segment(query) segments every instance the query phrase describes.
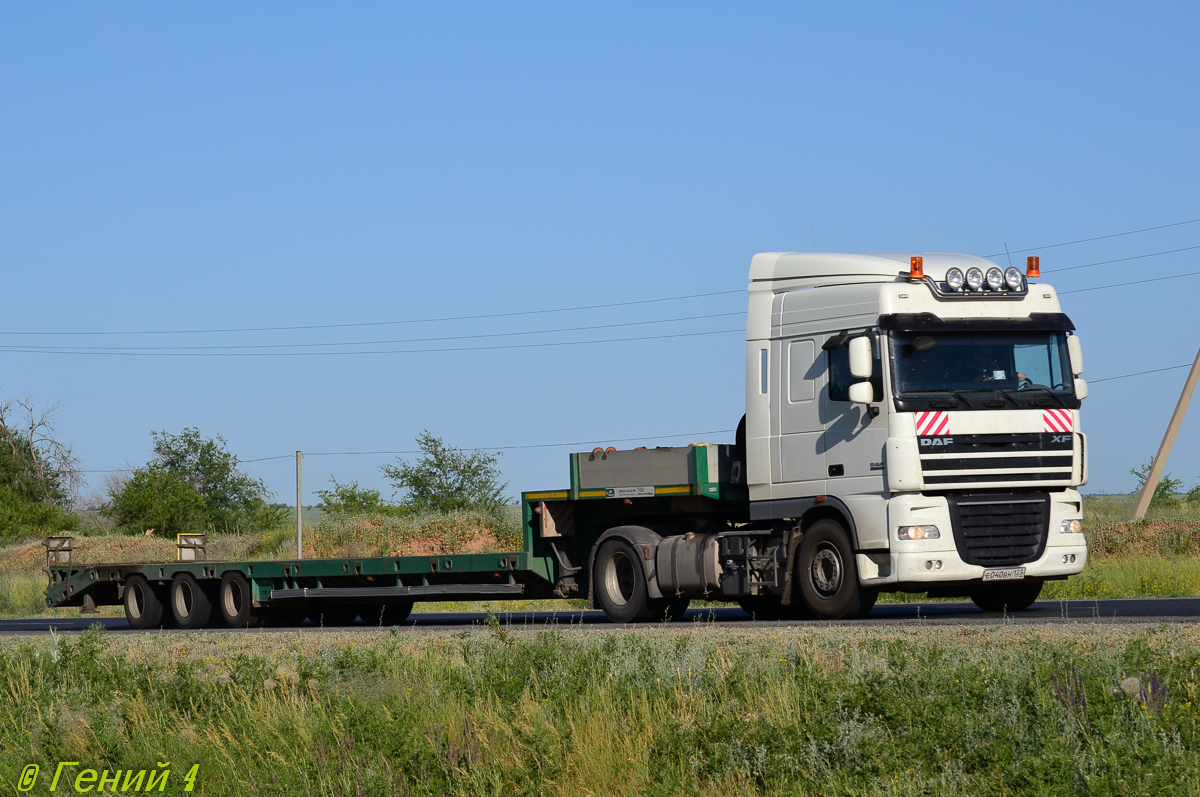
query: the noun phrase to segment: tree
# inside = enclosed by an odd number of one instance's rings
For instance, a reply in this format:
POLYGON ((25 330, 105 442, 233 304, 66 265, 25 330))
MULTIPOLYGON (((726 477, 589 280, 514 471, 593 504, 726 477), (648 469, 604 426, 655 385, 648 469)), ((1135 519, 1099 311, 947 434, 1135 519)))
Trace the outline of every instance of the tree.
POLYGON ((501 483, 497 465, 499 454, 479 451, 469 454, 447 445, 439 438, 424 430, 416 439, 422 454, 412 465, 400 460, 397 465, 384 465, 381 469, 397 489, 403 491, 403 504, 413 510, 429 510, 448 512, 469 509, 495 511, 508 502, 504 494, 508 482, 501 483))
POLYGON ((271 495, 263 482, 239 471, 237 457, 226 450, 226 441, 220 436, 206 440, 197 428, 185 428, 179 435, 153 431, 154 455, 146 466, 135 469, 124 484, 115 483, 110 486, 109 502, 102 512, 126 532, 135 533, 150 529, 166 534, 239 531, 276 524, 282 521, 283 511, 267 502, 271 495))
POLYGON ((386 514, 396 508, 383 500, 380 490, 360 487, 357 481, 346 484, 339 483, 332 477, 333 490, 315 490, 317 496, 321 498, 320 509, 327 511, 351 515, 374 514, 386 514))
MULTIPOLYGON (((1178 503, 1178 496, 1182 481, 1174 478, 1168 473, 1163 476, 1155 487, 1151 500, 1151 506, 1166 506, 1178 503)), ((1137 479, 1137 486, 1135 493, 1140 494, 1146 483, 1153 463, 1151 461, 1129 471, 1137 479)))
POLYGON ((54 419, 59 410, 58 404, 40 410, 28 396, 19 399, 0 402, 0 538, 53 533, 76 528, 80 520, 70 511, 81 480, 78 460, 70 447, 57 439, 54 419))

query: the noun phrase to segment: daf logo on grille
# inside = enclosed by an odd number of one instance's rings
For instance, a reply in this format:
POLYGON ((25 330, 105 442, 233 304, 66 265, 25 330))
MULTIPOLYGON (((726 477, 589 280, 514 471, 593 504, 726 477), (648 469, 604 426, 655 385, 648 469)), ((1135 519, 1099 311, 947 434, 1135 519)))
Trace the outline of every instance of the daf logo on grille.
POLYGON ((922 447, 941 446, 945 446, 952 445, 954 441, 953 437, 924 437, 920 439, 920 444, 922 447))

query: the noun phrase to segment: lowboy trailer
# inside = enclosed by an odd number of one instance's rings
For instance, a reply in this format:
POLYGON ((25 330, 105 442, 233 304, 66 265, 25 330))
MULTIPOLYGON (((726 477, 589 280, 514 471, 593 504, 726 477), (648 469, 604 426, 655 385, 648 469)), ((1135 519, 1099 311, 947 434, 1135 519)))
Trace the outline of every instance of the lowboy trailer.
POLYGON ((274 625, 402 622, 416 601, 583 597, 617 623, 677 618, 694 599, 736 602, 757 617, 835 619, 864 616, 883 590, 969 597, 984 610, 1022 610, 1036 599, 1044 582, 1082 572, 1087 556, 1078 486, 1087 482, 1087 456, 1078 408, 1087 394, 1081 347, 1052 287, 1041 282, 1038 258, 1028 258, 1026 273, 967 255, 765 253, 751 261, 747 323, 746 410, 732 443, 619 451, 599 448, 570 455, 570 488, 522 493, 523 549, 512 552, 399 557, 76 565, 52 550, 46 601, 50 607, 122 604, 134 628, 274 625))

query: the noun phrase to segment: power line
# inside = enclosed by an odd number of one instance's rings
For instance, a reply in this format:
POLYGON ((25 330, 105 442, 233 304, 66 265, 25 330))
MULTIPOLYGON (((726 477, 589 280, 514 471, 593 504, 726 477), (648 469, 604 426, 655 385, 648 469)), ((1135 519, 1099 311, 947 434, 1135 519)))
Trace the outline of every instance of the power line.
POLYGON ((1094 291, 1098 290, 1135 285, 1181 278, 1200 275, 1200 271, 1196 271, 1187 273, 1121 283, 1104 285, 1066 291, 1060 291, 1058 295, 1064 295, 1074 293, 1094 291))
MULTIPOLYGON (((670 439, 682 437, 698 437, 704 435, 733 433, 732 429, 724 429, 644 437, 596 439, 561 443, 537 444, 527 444, 512 446, 480 447, 467 447, 459 449, 465 451, 506 451, 528 449, 542 449, 593 445, 598 443, 639 442, 670 439)), ((390 450, 383 451, 304 452, 303 457, 344 456, 408 455, 424 453, 420 450, 390 450)), ((274 456, 246 459, 238 459, 239 464, 255 463, 283 459, 294 459, 295 453, 274 456)), ((109 469, 107 470, 82 470, 81 473, 125 473, 133 469, 109 469)))
POLYGON ((983 256, 989 258, 1007 254, 1021 253, 1061 247, 1125 236, 1146 232, 1199 223, 1200 219, 1195 219, 1117 233, 1035 247, 999 252, 983 256))
POLYGON ((1127 257, 1068 267, 1049 269, 1042 269, 1049 273, 1057 273, 1061 272, 1087 268, 1102 265, 1142 259, 1175 253, 1200 249, 1200 245, 1196 245, 1177 249, 1160 252, 1127 257))
POLYGON ((371 355, 501 350, 585 345, 692 337, 745 332, 744 328, 722 330, 578 341, 567 341, 501 345, 392 350, 309 352, 223 352, 127 351, 48 350, 32 347, 0 346, 0 352, 89 356, 160 357, 310 357, 333 356, 360 356, 371 355))
POLYGON ((1093 380, 1089 380, 1089 384, 1094 384, 1144 375, 1192 367, 1192 363, 1186 363, 1186 364, 1137 372, 1133 373, 1093 380))
MULTIPOLYGON (((514 332, 383 340, 313 343, 225 345, 217 346, 46 346, 25 345, 22 350, 32 348, 49 353, 60 351, 72 353, 100 352, 147 351, 167 352, 260 349, 312 348, 342 346, 363 346, 461 340, 547 334, 682 322, 744 315, 745 311, 731 312, 652 320, 514 332)), ((0 351, 5 350, 4 346, 0 345, 0 351)))
POLYGON ((28 336, 99 336, 154 335, 203 334, 246 332, 287 331, 387 326, 515 317, 649 304, 744 293, 744 289, 738 289, 652 299, 567 307, 499 313, 371 322, 261 327, 226 328, 210 329, 105 332, 99 331, 69 332, 56 331, 46 332, 28 332, 0 331, 0 335, 28 336))

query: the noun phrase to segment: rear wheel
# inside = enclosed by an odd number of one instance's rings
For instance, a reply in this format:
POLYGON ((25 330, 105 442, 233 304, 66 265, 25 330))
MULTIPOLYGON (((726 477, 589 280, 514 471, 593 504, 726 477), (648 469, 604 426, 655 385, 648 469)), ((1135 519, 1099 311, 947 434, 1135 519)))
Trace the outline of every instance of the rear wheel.
POLYGON ((260 624, 262 619, 262 610, 253 606, 251 585, 245 575, 238 571, 229 571, 223 575, 220 583, 218 604, 222 618, 227 626, 235 628, 243 628, 254 627, 260 624))
POLYGON ((981 609, 986 612, 1012 612, 1026 610, 1036 601, 1042 588, 1042 581, 1024 581, 1016 583, 991 585, 977 587, 970 592, 971 600, 981 609))
POLYGON ((614 622, 623 623, 642 622, 653 619, 644 571, 632 547, 621 539, 609 539, 600 546, 595 559, 592 588, 597 602, 608 618, 614 622))
POLYGON ((158 593, 143 576, 136 574, 129 577, 125 582, 123 598, 126 618, 132 628, 139 629, 157 628, 162 625, 164 606, 158 593))
POLYGON ((685 598, 669 597, 671 598, 652 599, 648 601, 652 619, 662 622, 669 622, 677 620, 686 612, 690 605, 690 598, 685 598))
POLYGON ((212 603, 196 578, 189 573, 180 573, 172 581, 170 593, 171 611, 178 627, 184 629, 196 629, 204 627, 212 617, 212 603))
POLYGON ((841 524, 831 519, 823 519, 815 522, 804 531, 797 557, 794 587, 798 585, 800 602, 807 616, 813 619, 832 620, 861 616, 864 605, 869 609, 873 602, 860 588, 856 566, 848 534, 841 524))

